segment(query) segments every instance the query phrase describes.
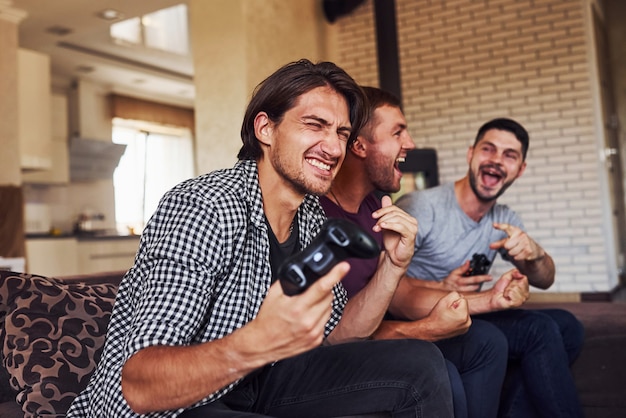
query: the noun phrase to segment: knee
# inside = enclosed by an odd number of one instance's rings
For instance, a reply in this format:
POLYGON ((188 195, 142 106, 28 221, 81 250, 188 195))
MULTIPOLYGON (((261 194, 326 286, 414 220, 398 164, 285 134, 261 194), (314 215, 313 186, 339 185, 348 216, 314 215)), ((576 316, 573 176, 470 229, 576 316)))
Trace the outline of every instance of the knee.
POLYGON ((563 340, 563 344, 568 354, 568 356, 571 363, 579 354, 584 342, 585 335, 584 326, 577 317, 570 312, 562 309, 547 310, 547 314, 556 322, 563 340))
POLYGON ((432 343, 419 340, 402 340, 402 345, 401 350, 402 354, 398 359, 403 369, 412 373, 416 371, 428 379, 433 380, 438 380, 443 378, 447 378, 447 369, 446 362, 440 350, 432 343))
POLYGON ((551 316, 543 312, 530 310, 526 312, 524 320, 522 321, 522 325, 526 332, 527 343, 544 346, 546 345, 553 346, 561 346, 562 340, 561 332, 557 323, 551 316))
POLYGON ((505 334, 499 328, 493 324, 482 320, 475 320, 467 333, 467 339, 472 342, 467 346, 474 351, 475 355, 481 357, 486 361, 495 365, 501 365, 506 364, 508 357, 508 341, 505 334))

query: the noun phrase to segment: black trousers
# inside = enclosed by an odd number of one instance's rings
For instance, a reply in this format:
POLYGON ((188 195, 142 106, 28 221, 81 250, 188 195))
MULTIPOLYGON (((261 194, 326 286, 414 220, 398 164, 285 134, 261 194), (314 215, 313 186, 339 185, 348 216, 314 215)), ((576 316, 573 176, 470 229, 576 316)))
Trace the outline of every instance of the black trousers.
POLYGON ((292 417, 307 418, 334 417, 373 413, 387 413, 393 417, 422 417, 453 418, 453 411, 451 390, 445 362, 439 349, 432 343, 416 340, 391 340, 387 341, 368 341, 320 347, 295 357, 284 360, 263 369, 252 377, 244 379, 235 389, 217 401, 185 411, 181 417, 186 418, 209 417, 292 417))

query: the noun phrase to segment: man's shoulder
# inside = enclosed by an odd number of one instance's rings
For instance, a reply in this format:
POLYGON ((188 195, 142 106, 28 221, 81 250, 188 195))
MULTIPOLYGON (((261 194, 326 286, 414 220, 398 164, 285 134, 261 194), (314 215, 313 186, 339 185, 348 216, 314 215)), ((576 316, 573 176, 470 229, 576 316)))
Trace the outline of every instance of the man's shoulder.
POLYGON ((250 190, 254 190, 258 188, 258 176, 256 171, 256 167, 249 162, 243 162, 239 161, 234 167, 220 169, 183 181, 170 190, 170 194, 185 194, 209 201, 214 201, 225 196, 230 196, 234 198, 240 198, 250 193, 250 190))
POLYGON ((419 205, 428 205, 448 196, 449 190, 448 183, 443 185, 440 185, 426 189, 418 190, 407 193, 399 197, 396 202, 399 207, 404 208, 419 205))

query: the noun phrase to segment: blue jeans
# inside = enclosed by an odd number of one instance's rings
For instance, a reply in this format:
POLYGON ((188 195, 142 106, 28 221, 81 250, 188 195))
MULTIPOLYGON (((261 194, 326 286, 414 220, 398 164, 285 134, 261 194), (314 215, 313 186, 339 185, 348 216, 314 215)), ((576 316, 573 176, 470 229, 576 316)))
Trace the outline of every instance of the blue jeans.
POLYGON ((417 340, 383 340, 379 341, 368 341, 320 347, 295 357, 283 360, 265 368, 253 377, 247 378, 232 391, 217 401, 185 412, 180 416, 184 418, 207 417, 258 417, 262 416, 283 417, 332 417, 379 412, 387 412, 393 417, 426 417, 453 418, 452 396, 445 362, 441 353, 434 344, 417 340))
POLYGON ((499 328, 507 337, 509 348, 510 372, 503 392, 500 413, 500 417, 513 418, 530 418, 535 417, 558 418, 562 417, 573 418, 584 416, 572 375, 569 367, 579 354, 583 344, 584 332, 582 325, 572 313, 558 309, 533 310, 527 309, 517 309, 480 315, 479 317, 490 322, 499 328))
POLYGON ((508 344, 505 336, 497 327, 490 323, 479 319, 474 319, 467 333, 456 337, 436 342, 446 359, 455 366, 459 373, 466 402, 466 412, 458 405, 459 391, 453 387, 455 414, 457 418, 465 416, 472 418, 493 418, 497 416, 501 390, 507 368, 507 362, 508 344))

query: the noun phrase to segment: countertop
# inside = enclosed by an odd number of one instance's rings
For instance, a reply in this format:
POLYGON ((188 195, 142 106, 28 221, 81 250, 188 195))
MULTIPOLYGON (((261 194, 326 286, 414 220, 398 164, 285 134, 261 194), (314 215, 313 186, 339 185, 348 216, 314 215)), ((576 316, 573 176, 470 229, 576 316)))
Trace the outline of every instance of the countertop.
POLYGON ((121 234, 116 230, 100 230, 96 231, 85 231, 73 233, 69 233, 69 232, 57 234, 43 233, 29 233, 25 235, 25 239, 52 239, 50 240, 59 239, 75 239, 78 241, 89 241, 112 240, 132 240, 130 239, 138 240, 141 236, 133 234, 121 234))

